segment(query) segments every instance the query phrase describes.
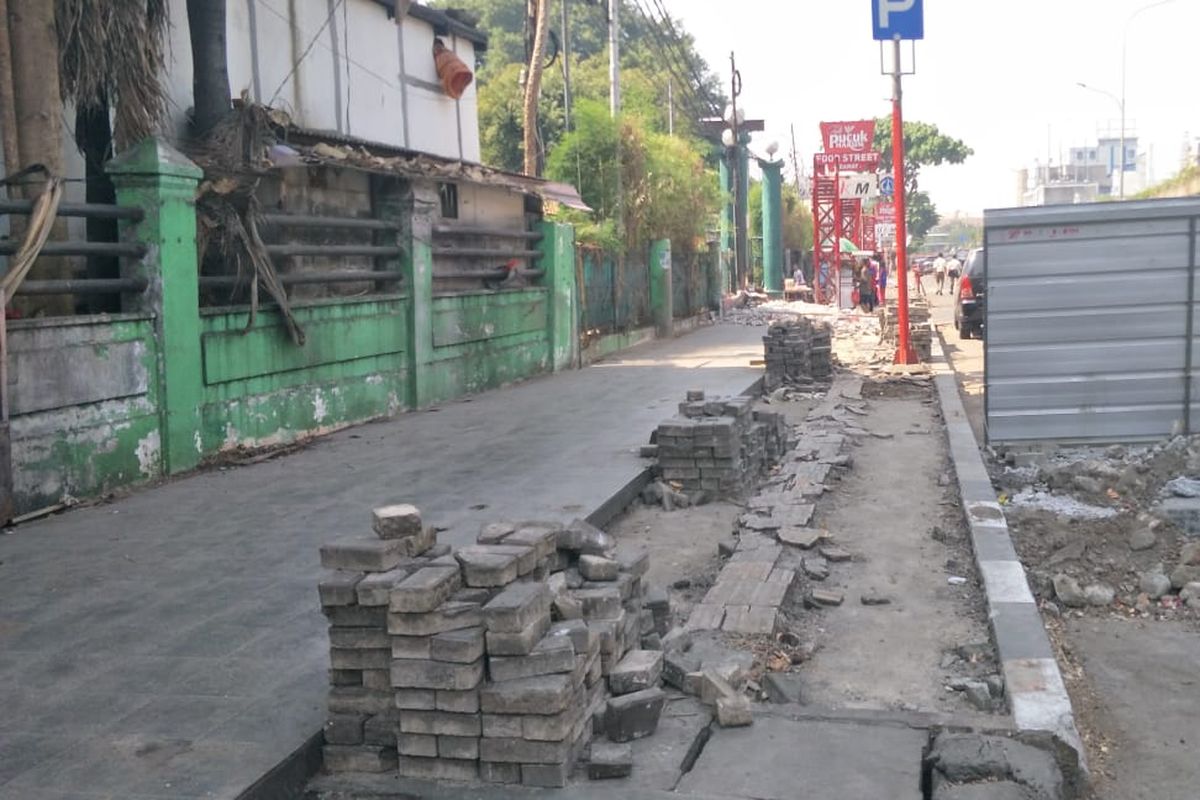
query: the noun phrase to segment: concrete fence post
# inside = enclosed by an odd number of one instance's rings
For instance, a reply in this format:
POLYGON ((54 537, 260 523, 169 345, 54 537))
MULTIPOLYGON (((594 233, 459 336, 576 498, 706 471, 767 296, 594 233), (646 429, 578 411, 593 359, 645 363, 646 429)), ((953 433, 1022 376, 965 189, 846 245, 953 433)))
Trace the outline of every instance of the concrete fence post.
POLYGON ((673 335, 673 298, 671 252, 671 243, 669 238, 653 241, 650 248, 650 292, 651 306, 656 329, 656 335, 660 338, 667 338, 673 335))
POLYGON ((153 313, 158 347, 157 377, 160 439, 160 460, 164 474, 178 473, 197 466, 201 459, 200 414, 203 395, 195 202, 196 191, 203 174, 201 169, 165 142, 151 136, 113 159, 106 167, 115 185, 117 205, 140 207, 145 214, 141 222, 124 224, 122 237, 147 245, 147 256, 138 262, 124 262, 124 277, 143 277, 149 282, 146 293, 129 298, 132 309, 153 313))
POLYGON ((429 373, 433 368, 433 265, 432 244, 434 221, 441 202, 436 188, 432 182, 416 181, 412 186, 405 230, 404 284, 408 294, 408 311, 406 315, 408 351, 408 390, 409 408, 420 408, 432 403, 436 382, 429 373))
POLYGON ((574 229, 572 225, 542 221, 541 226, 542 237, 539 248, 542 253, 541 265, 545 272, 544 285, 549 291, 548 322, 548 335, 551 370, 558 371, 569 368, 575 363, 579 339, 579 333, 577 328, 575 250, 574 229))

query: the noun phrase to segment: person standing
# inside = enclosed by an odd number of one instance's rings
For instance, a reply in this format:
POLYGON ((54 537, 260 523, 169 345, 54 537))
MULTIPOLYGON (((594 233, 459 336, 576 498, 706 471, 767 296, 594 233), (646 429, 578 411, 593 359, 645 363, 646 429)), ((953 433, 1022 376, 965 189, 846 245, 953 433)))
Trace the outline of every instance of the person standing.
POLYGON ((880 262, 878 274, 878 287, 877 300, 880 305, 886 305, 886 292, 889 274, 891 269, 891 254, 886 253, 880 262))
POLYGON ((948 293, 953 297, 955 289, 955 284, 961 274, 962 262, 958 259, 956 254, 952 254, 950 259, 947 260, 947 274, 949 281, 949 289, 948 293))
POLYGON ((943 293, 947 270, 947 263, 943 253, 939 252, 937 257, 934 262, 933 266, 935 275, 936 287, 936 295, 942 295, 943 293))
POLYGON ((859 286, 860 304, 867 313, 873 313, 876 306, 876 289, 877 271, 873 261, 869 260, 860 265, 859 280, 859 286))
POLYGON ((911 266, 910 272, 914 281, 915 289, 915 295, 922 297, 927 296, 923 283, 922 270, 922 263, 916 260, 911 266))

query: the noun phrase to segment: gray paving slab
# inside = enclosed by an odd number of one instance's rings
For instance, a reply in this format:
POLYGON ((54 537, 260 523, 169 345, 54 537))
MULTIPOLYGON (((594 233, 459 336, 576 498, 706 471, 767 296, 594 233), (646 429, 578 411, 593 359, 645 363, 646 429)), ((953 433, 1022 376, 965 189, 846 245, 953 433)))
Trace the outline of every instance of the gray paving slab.
POLYGON ((1185 623, 1155 622, 1151 623, 1105 618, 1089 618, 1067 622, 1067 636, 1072 649, 1079 657, 1101 707, 1091 709, 1090 722, 1110 738, 1109 759, 1104 777, 1098 777, 1097 796, 1105 800, 1153 800, 1197 796, 1198 769, 1196 728, 1200 713, 1200 635, 1185 623))
POLYGON ((799 721, 770 716, 757 716, 751 728, 715 729, 693 769, 682 777, 675 791, 684 797, 694 792, 733 798, 761 800, 792 800, 800 796, 807 800, 921 800, 922 753, 928 739, 925 732, 904 728, 829 722, 799 721))
POLYGON ((565 520, 591 514, 647 466, 636 451, 691 387, 717 394, 739 394, 762 374, 747 364, 761 354, 761 329, 733 325, 706 328, 671 342, 651 343, 585 369, 551 376, 322 438, 298 453, 251 466, 201 473, 117 500, 29 523, 0 540, 0 797, 235 797, 322 727, 328 653, 324 621, 317 606, 318 546, 341 535, 370 533, 370 508, 396 502, 414 502, 452 545, 470 542, 484 520, 542 517, 565 520))

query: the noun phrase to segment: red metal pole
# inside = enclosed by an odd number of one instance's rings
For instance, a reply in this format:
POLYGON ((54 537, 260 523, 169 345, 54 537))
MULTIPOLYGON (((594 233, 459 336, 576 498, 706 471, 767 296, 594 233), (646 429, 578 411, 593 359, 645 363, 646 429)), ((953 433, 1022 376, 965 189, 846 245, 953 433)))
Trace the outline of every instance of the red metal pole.
POLYGON ((893 100, 892 131, 894 186, 894 201, 896 217, 896 249, 898 304, 898 346, 894 359, 894 364, 917 364, 918 360, 910 339, 907 274, 905 181, 901 73, 901 43, 897 38, 894 43, 893 100))

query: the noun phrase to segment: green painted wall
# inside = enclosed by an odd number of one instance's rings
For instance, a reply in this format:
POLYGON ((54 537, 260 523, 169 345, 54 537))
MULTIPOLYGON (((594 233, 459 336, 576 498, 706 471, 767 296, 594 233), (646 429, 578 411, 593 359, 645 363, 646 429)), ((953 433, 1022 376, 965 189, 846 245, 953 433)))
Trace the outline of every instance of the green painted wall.
POLYGON ((548 336, 550 293, 543 288, 517 291, 457 295, 433 298, 431 315, 433 331, 431 358, 424 372, 426 383, 420 392, 427 404, 433 404, 516 381, 552 369, 548 336))
POLYGON ((248 309, 218 310, 203 313, 200 337, 204 383, 201 430, 201 446, 206 455, 241 445, 256 446, 285 442, 404 410, 407 396, 407 301, 397 294, 353 300, 319 301, 292 308, 306 334, 306 344, 299 348, 290 341, 278 312, 260 310, 253 325, 247 331, 248 309))
POLYGON ((432 184, 412 186, 411 195, 383 197, 379 213, 404 218, 405 259, 393 265, 404 273, 404 294, 298 302, 292 309, 307 338, 303 347, 292 344, 276 311, 261 307, 252 322, 248 308, 199 309, 193 198, 200 170, 168 146, 151 138, 110 164, 120 204, 144 208, 144 220, 124 226, 123 237, 147 244, 147 257, 124 264, 125 274, 146 279, 148 291, 126 299, 134 314, 11 323, 15 356, 29 374, 16 396, 27 405, 12 418, 18 513, 191 469, 204 459, 234 448, 277 444, 433 404, 577 364, 579 357, 579 306, 573 228, 549 223, 542 225, 542 285, 519 290, 433 296, 430 240, 437 195, 432 184))

